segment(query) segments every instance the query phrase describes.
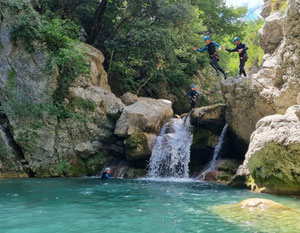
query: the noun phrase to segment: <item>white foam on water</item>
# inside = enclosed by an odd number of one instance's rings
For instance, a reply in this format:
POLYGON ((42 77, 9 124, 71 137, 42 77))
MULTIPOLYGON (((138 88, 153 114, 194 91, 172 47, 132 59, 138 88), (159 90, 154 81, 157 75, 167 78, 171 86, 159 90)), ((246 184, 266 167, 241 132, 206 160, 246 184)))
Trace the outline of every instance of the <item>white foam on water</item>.
POLYGON ((189 183, 200 182, 200 181, 195 179, 189 178, 175 178, 169 177, 171 178, 155 177, 146 177, 144 178, 140 178, 136 180, 139 180, 144 181, 161 182, 172 182, 185 183, 189 183))
MULTIPOLYGON (((166 178, 172 178, 171 181, 174 182, 174 178, 178 179, 183 178, 187 179, 189 175, 190 149, 193 140, 193 136, 190 130, 190 118, 189 116, 182 119, 173 118, 168 122, 163 127, 160 134, 157 139, 150 160, 149 165, 149 169, 148 173, 147 178, 157 179, 166 178)), ((167 179, 162 179, 165 181, 167 179)))
POLYGON ((219 138, 216 146, 213 153, 213 157, 210 163, 208 168, 200 174, 200 177, 203 181, 204 179, 206 174, 211 171, 215 169, 217 164, 217 160, 219 156, 221 150, 224 143, 224 141, 228 127, 228 124, 226 124, 223 129, 219 138))

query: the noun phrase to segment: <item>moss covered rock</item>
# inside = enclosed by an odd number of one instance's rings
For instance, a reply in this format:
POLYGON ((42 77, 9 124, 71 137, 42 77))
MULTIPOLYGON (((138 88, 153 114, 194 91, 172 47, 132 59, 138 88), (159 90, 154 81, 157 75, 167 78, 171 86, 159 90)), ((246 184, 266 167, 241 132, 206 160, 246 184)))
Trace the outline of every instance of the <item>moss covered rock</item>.
POLYGON ((152 150, 153 145, 156 138, 156 136, 152 134, 140 133, 136 133, 138 134, 133 134, 128 138, 124 141, 126 158, 131 161, 134 160, 146 160, 150 158, 152 150))
POLYGON ((297 210, 283 205, 275 202, 271 200, 255 198, 245 200, 237 204, 231 205, 233 204, 217 206, 210 207, 210 210, 214 213, 220 216, 226 221, 233 223, 244 229, 249 230, 252 232, 268 232, 277 233, 288 232, 290 233, 295 232, 300 232, 300 212, 297 210))
POLYGON ((257 185, 262 187, 266 187, 269 192, 276 193, 300 193, 300 143, 288 145, 284 145, 280 143, 276 142, 271 142, 266 144, 264 148, 254 153, 248 163, 249 170, 257 185))
POLYGON ((128 168, 128 169, 124 174, 124 178, 127 179, 133 179, 145 177, 147 173, 145 169, 133 168, 128 168))
POLYGON ((261 188, 265 188, 265 192, 285 194, 300 194, 300 121, 299 117, 300 109, 300 105, 296 105, 291 107, 287 110, 285 115, 275 115, 266 117, 262 119, 257 123, 256 130, 252 135, 248 151, 244 162, 237 172, 237 176, 252 176, 256 185, 257 185, 261 188))

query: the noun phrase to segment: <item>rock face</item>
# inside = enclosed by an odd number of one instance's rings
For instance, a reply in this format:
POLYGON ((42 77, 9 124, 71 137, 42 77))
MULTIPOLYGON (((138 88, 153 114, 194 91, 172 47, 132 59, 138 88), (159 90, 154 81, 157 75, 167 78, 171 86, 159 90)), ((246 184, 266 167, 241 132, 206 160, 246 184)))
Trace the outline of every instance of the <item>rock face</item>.
POLYGON ((283 16, 281 12, 274 12, 265 19, 265 22, 263 26, 259 31, 259 45, 263 48, 264 52, 270 54, 274 52, 280 43, 283 38, 283 16))
POLYGON ((157 100, 153 99, 140 97, 138 101, 131 105, 125 107, 123 111, 121 116, 117 122, 115 130, 115 134, 121 137, 127 137, 133 134, 137 133, 148 132, 157 134, 160 130, 163 124, 173 115, 172 105, 171 101, 159 99, 157 100))
POLYGON ((153 147, 155 143, 156 137, 157 136, 153 134, 139 133, 137 134, 133 134, 128 138, 124 141, 126 154, 126 158, 130 161, 141 160, 146 161, 144 160, 149 160, 152 152, 153 147))
POLYGON ((89 75, 83 76, 78 77, 73 85, 74 86, 78 87, 79 86, 89 86, 91 85, 101 87, 107 91, 111 91, 111 89, 108 83, 108 79, 106 71, 104 69, 103 65, 102 65, 104 61, 104 56, 100 51, 89 45, 84 43, 83 42, 80 46, 84 52, 85 55, 88 61, 90 67, 90 71, 89 75))
POLYGON ((255 183, 260 187, 264 187, 266 192, 279 193, 290 193, 299 194, 300 192, 300 140, 300 105, 295 105, 288 109, 285 115, 275 115, 266 117, 262 119, 257 123, 256 130, 251 136, 251 140, 244 164, 238 170, 238 176, 246 176, 250 174, 253 178, 255 183))
POLYGON ((204 179, 206 181, 210 181, 225 184, 229 184, 232 179, 235 175, 239 166, 240 162, 233 159, 222 159, 217 162, 216 167, 214 170, 210 171, 205 174, 204 179))
POLYGON ((297 104, 297 98, 299 94, 300 86, 300 77, 299 73, 300 69, 299 57, 300 51, 300 40, 299 36, 300 26, 300 12, 299 14, 300 5, 299 1, 293 0, 289 0, 286 12, 282 13, 273 13, 266 19, 266 23, 260 32, 261 43, 266 53, 262 67, 259 72, 247 78, 234 79, 230 78, 222 82, 222 90, 227 103, 227 120, 231 129, 244 143, 248 144, 252 133, 255 129, 256 122, 263 117, 274 114, 282 114, 291 106, 297 104), (280 41, 277 41, 278 38, 284 38, 280 41))
POLYGON ((272 8, 271 3, 272 5, 271 0, 264 0, 264 4, 262 8, 261 15, 261 16, 265 18, 269 16, 271 12, 272 8))
MULTIPOLYGON (((124 151, 122 143, 114 134, 115 124, 123 109, 124 105, 119 98, 110 92, 110 88, 107 82, 107 75, 102 64, 104 57, 100 51, 86 44, 80 44, 90 64, 90 75, 78 77, 70 89, 71 95, 75 104, 73 112, 85 119, 59 118, 48 111, 39 111, 38 105, 48 106, 53 103, 52 95, 57 88, 57 73, 48 74, 44 72, 48 59, 44 50, 37 45, 35 53, 28 53, 22 44, 12 42, 10 33, 15 23, 15 19, 9 8, 3 7, 1 11, 0 28, 0 44, 6 46, 0 46, 0 104, 3 109, 3 117, 4 121, 0 120, 1 131, 0 170, 0 176, 26 176, 33 175, 37 177, 56 176, 66 175, 71 176, 93 174, 99 173, 101 167, 112 163, 115 159, 112 155, 120 156, 124 151), (14 170, 10 170, 9 163, 13 164, 14 170), (37 118, 31 114, 40 114, 37 118), (9 156, 14 158, 5 159, 9 156)), ((66 98, 66 105, 72 100, 66 98)))
POLYGON ((197 108, 193 109, 190 114, 191 118, 191 123, 193 126, 193 140, 191 148, 191 154, 190 171, 192 176, 197 176, 199 172, 203 169, 205 164, 209 162, 212 158, 214 149, 216 145, 223 128, 226 124, 225 117, 225 106, 220 104, 216 105, 197 108))
POLYGON ((103 54, 92 46, 82 43, 75 45, 82 50, 86 57, 90 68, 89 74, 77 77, 70 87, 69 94, 64 100, 64 106, 71 111, 67 112, 53 104, 53 94, 59 88, 57 80, 59 74, 58 70, 50 74, 45 71, 49 60, 43 47, 35 42, 35 52, 31 53, 27 52, 21 42, 11 42, 11 31, 16 22, 10 8, 1 3, 0 32, 0 103, 1 110, 0 115, 0 177, 24 177, 32 176, 39 177, 96 175, 106 166, 116 166, 126 164, 126 171, 121 174, 129 178, 134 178, 145 174, 145 161, 150 157, 152 148, 156 135, 165 121, 173 115, 172 105, 170 101, 145 98, 139 98, 135 95, 128 93, 122 97, 122 101, 112 93, 108 81, 107 75, 102 64, 104 60, 103 54))

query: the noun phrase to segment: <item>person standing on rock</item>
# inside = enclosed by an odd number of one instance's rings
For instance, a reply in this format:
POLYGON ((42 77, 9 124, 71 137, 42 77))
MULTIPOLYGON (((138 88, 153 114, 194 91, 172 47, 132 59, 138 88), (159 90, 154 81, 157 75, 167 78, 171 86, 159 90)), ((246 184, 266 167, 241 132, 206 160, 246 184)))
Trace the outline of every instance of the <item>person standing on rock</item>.
POLYGON ((245 69, 245 63, 246 63, 248 59, 248 55, 247 52, 248 48, 246 44, 241 43, 240 39, 239 37, 235 37, 233 41, 236 46, 237 47, 233 49, 229 49, 225 47, 222 48, 230 53, 233 52, 238 52, 240 60, 239 73, 240 76, 244 75, 246 77, 247 75, 245 69))
POLYGON ((227 77, 226 72, 220 67, 218 63, 220 59, 219 60, 219 56, 216 50, 216 47, 218 47, 220 51, 222 47, 217 43, 210 40, 212 39, 208 36, 207 35, 204 39, 205 43, 206 41, 206 46, 201 49, 194 48, 193 50, 196 51, 201 52, 201 53, 207 50, 209 54, 210 58, 210 63, 212 67, 216 70, 217 74, 218 77, 221 71, 222 75, 223 73, 225 80, 227 77))
POLYGON ((195 85, 192 85, 190 90, 188 91, 187 95, 190 99, 190 103, 191 109, 195 108, 196 103, 196 99, 199 97, 199 93, 195 90, 195 85))
POLYGON ((108 168, 106 168, 104 172, 103 171, 101 179, 104 180, 110 179, 110 176, 111 170, 108 166, 108 168))

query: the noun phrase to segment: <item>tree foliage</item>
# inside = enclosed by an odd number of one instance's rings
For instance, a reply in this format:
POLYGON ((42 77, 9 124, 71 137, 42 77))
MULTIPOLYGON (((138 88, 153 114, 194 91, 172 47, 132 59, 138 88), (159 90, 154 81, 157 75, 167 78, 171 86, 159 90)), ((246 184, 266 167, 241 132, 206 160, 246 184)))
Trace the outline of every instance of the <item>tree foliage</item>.
MULTIPOLYGON (((102 51, 106 57, 104 65, 109 74, 109 81, 114 92, 119 96, 127 91, 135 92, 141 95, 153 97, 168 98, 176 102, 183 98, 184 92, 192 82, 195 82, 195 76, 198 71, 209 65, 207 55, 193 52, 191 48, 204 46, 203 35, 211 35, 215 41, 222 44, 237 35, 244 35, 246 24, 244 19, 247 9, 243 7, 235 8, 227 6, 224 0, 148 0, 142 1, 136 0, 36 0, 35 9, 43 15, 50 11, 58 18, 72 21, 79 25, 85 30, 87 41, 102 51)), ((227 68, 231 60, 228 54, 221 52, 221 65, 227 68)))

